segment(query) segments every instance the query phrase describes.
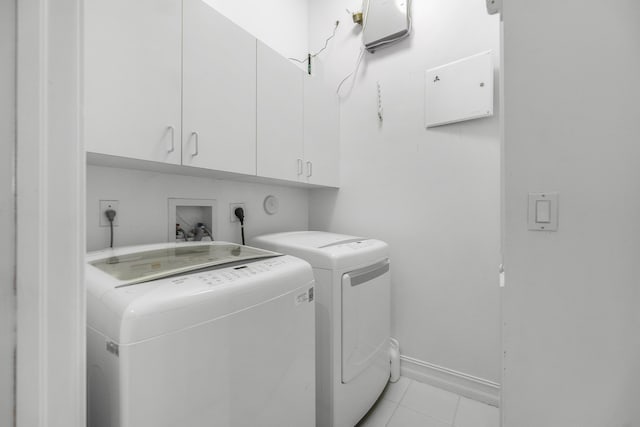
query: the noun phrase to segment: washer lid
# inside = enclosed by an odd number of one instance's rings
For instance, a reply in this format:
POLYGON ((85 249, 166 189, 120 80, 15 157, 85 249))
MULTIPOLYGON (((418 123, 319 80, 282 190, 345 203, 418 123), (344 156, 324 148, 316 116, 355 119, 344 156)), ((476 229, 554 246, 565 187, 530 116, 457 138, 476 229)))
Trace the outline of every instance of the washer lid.
POLYGON ((164 247, 120 254, 116 251, 109 257, 89 261, 89 264, 107 274, 118 281, 117 287, 130 285, 145 282, 214 266, 276 256, 281 255, 273 252, 250 247, 226 243, 222 244, 216 243, 164 247))

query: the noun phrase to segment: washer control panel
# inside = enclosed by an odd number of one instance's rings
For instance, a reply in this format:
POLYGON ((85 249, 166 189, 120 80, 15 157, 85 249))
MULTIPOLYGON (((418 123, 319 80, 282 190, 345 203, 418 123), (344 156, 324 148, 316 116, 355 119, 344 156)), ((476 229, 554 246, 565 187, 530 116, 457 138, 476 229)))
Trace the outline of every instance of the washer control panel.
POLYGON ((200 282, 209 286, 214 286, 232 283, 238 280, 255 276, 276 270, 278 267, 289 263, 291 261, 286 257, 278 257, 228 268, 206 271, 179 277, 170 280, 170 284, 181 285, 188 283, 200 282))

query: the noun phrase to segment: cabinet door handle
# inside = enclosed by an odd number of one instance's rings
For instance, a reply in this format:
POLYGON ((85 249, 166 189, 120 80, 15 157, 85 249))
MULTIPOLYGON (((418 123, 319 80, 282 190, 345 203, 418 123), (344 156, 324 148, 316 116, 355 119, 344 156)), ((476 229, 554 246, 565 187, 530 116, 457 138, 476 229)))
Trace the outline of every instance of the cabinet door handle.
POLYGON ((174 140, 175 132, 175 128, 172 126, 168 126, 168 130, 170 131, 171 135, 170 146, 167 151, 168 153, 172 153, 175 149, 174 140))
POLYGON ((311 177, 313 173, 312 164, 312 162, 311 161, 307 161, 307 177, 311 177))
POLYGON ((297 159, 298 169, 298 175, 302 175, 303 173, 303 160, 299 158, 297 159))
POLYGON ((195 139, 195 149, 193 153, 192 152, 192 157, 194 157, 198 155, 199 153, 199 136, 198 132, 194 132, 196 131, 192 132, 192 135, 195 139))

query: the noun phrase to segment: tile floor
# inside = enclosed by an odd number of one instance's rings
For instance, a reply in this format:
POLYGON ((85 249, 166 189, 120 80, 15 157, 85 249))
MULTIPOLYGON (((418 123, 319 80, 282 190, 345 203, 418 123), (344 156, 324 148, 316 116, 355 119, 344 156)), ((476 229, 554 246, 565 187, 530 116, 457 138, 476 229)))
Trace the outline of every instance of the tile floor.
POLYGON ((497 408, 415 381, 402 376, 398 382, 389 384, 378 401, 357 427, 499 427, 499 412, 497 408))

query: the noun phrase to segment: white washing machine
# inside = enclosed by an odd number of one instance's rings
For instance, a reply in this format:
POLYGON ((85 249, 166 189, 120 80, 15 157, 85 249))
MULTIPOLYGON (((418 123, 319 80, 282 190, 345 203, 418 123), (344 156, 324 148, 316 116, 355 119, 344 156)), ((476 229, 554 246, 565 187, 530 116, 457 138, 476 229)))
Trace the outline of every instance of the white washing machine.
POLYGON ((389 249, 387 244, 381 241, 331 233, 307 231, 265 235, 253 239, 251 245, 288 254, 304 259, 312 265, 316 283, 316 407, 317 427, 352 427, 368 412, 387 384, 390 374, 390 296, 389 249))
POLYGON ((314 279, 310 264, 293 257, 223 242, 171 243, 105 250, 88 254, 86 274, 87 291, 88 417, 90 427, 196 427, 315 426, 315 408, 314 279))

